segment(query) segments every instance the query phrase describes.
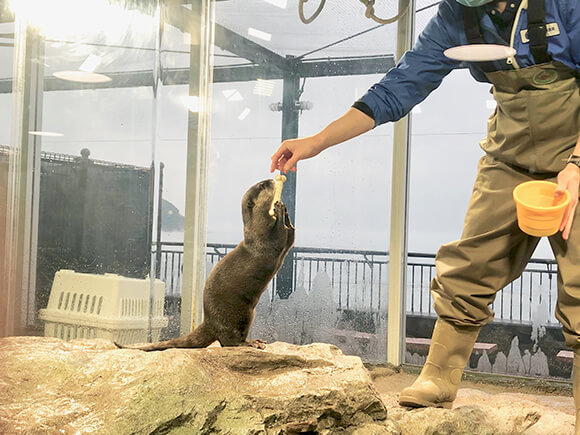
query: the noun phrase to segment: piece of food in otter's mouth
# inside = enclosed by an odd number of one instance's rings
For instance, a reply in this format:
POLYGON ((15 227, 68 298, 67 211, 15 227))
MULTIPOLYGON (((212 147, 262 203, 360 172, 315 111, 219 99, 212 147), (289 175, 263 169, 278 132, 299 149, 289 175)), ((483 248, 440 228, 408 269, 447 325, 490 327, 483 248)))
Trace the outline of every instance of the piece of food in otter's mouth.
POLYGON ((286 176, 279 174, 275 176, 275 188, 273 200, 270 208, 269 213, 270 216, 274 216, 275 212, 274 210, 274 206, 276 202, 280 201, 283 185, 287 178, 286 176))

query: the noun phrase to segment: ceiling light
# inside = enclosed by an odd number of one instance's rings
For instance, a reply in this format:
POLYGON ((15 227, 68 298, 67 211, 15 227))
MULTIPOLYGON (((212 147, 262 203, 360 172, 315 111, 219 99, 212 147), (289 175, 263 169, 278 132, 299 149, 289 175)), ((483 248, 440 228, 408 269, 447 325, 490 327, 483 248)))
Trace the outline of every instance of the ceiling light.
POLYGON ((43 131, 29 131, 30 136, 31 135, 47 137, 60 137, 64 136, 64 134, 55 132, 43 131))
POLYGON ((245 119, 249 114, 251 111, 250 109, 246 107, 240 114, 238 117, 239 120, 241 121, 245 119))
POLYGON ((60 79, 69 81, 85 83, 104 83, 108 82, 112 80, 109 76, 102 74, 91 72, 80 71, 64 71, 54 72, 52 75, 60 79))
POLYGON ((265 2, 273 5, 283 9, 287 8, 287 0, 264 0, 265 2))
POLYGON ((230 89, 228 90, 223 90, 222 93, 228 102, 229 101, 242 101, 243 97, 239 91, 235 89, 230 89))
POLYGON ((258 79, 254 87, 253 94, 257 95, 268 96, 272 96, 275 85, 275 81, 271 80, 268 80, 258 79))
POLYGON ((272 35, 269 33, 258 30, 250 27, 249 29, 248 27, 248 35, 267 41, 271 41, 272 35))

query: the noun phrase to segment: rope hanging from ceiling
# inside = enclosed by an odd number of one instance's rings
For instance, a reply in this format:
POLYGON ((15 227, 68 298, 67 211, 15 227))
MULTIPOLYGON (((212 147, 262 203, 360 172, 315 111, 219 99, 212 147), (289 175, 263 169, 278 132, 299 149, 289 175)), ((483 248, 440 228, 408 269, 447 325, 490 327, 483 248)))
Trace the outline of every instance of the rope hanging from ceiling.
MULTIPOLYGON (((407 12, 408 8, 408 2, 404 9, 396 15, 392 17, 387 19, 383 19, 376 16, 374 6, 376 0, 359 0, 366 8, 365 12, 365 16, 381 24, 389 24, 397 21, 407 12)), ((326 0, 320 0, 320 3, 318 7, 315 11, 310 17, 306 18, 304 12, 304 5, 310 0, 299 0, 298 10, 300 19, 304 24, 308 24, 315 20, 320 14, 325 6, 326 0)))

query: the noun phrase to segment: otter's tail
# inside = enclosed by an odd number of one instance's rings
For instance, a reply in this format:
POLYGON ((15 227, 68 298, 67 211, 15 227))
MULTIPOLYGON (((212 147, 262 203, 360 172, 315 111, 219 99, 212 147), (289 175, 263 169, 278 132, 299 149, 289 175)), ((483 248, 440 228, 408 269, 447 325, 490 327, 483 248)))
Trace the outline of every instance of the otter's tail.
POLYGON ((203 348, 208 346, 218 338, 215 335, 206 324, 202 322, 202 324, 192 332, 185 336, 161 342, 144 345, 130 346, 125 346, 115 343, 116 346, 123 349, 133 349, 145 351, 158 351, 173 348, 203 348))

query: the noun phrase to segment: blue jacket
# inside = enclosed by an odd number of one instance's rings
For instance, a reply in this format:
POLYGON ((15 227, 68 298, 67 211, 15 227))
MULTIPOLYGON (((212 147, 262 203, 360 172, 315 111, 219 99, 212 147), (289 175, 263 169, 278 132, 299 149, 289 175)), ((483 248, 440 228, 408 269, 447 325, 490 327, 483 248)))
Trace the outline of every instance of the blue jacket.
MULTIPOLYGON (((367 105, 373 115, 375 126, 400 119, 438 87, 446 75, 456 68, 469 68, 471 75, 480 82, 489 82, 484 73, 475 63, 458 62, 447 58, 443 53, 447 48, 468 44, 464 29, 462 6, 455 0, 443 0, 434 16, 420 35, 413 49, 407 52, 396 66, 390 70, 379 82, 372 86, 359 101, 367 105)), ((546 24, 557 23, 559 34, 548 37, 548 50, 554 61, 559 61, 580 73, 580 0, 545 0, 546 8, 546 24)), ((515 31, 510 44, 517 52, 514 58, 495 62, 498 70, 527 67, 535 63, 527 42, 522 41, 522 33, 527 27, 527 0, 523 0, 514 22, 515 31)), ((478 8, 482 35, 487 43, 506 45, 498 34, 493 23, 483 7, 478 8)))

